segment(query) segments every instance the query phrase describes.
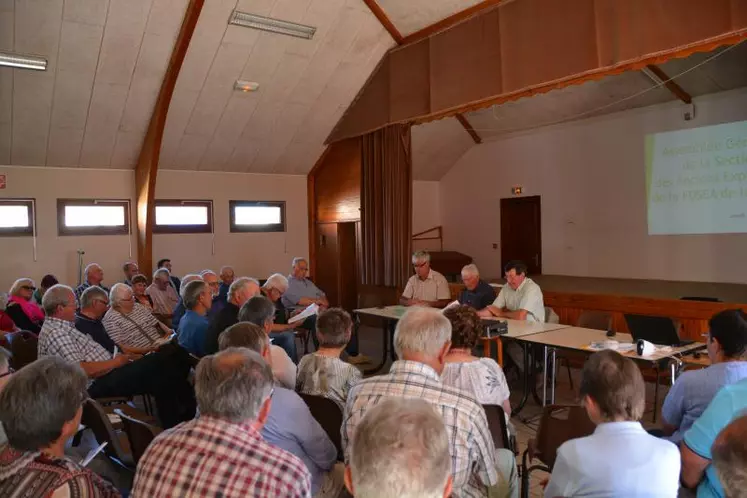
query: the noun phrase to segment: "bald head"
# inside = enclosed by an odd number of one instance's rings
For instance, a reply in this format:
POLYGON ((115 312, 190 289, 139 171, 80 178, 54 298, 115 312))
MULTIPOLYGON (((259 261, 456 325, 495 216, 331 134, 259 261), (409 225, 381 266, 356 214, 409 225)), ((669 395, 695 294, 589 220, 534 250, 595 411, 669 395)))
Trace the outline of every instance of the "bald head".
POLYGON ((732 498, 739 498, 747 495, 747 413, 731 422, 717 437, 712 447, 712 461, 727 497, 732 498))

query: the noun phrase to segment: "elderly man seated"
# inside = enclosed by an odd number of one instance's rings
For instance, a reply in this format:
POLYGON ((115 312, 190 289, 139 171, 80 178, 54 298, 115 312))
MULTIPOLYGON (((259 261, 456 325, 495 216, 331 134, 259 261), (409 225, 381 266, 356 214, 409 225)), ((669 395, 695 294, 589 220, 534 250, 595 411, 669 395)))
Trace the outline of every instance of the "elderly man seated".
POLYGON ((233 267, 228 266, 221 267, 219 276, 220 280, 219 292, 218 297, 225 303, 228 299, 228 291, 231 285, 235 279, 235 273, 233 267))
POLYGON ((218 342, 220 334, 229 327, 238 322, 238 316, 240 308, 252 297, 260 293, 260 285, 255 279, 247 277, 242 277, 237 279, 231 284, 228 295, 228 301, 225 307, 218 313, 209 318, 209 326, 206 335, 205 346, 204 350, 205 354, 212 354, 218 351, 218 342))
POLYGON ((184 304, 187 310, 180 322, 178 332, 178 338, 179 344, 192 354, 199 357, 204 356, 205 339, 209 323, 206 315, 212 304, 212 295, 211 290, 205 282, 197 280, 186 284, 182 283, 182 293, 184 297, 184 304))
POLYGON ((84 290, 91 286, 97 286, 108 292, 110 290, 102 284, 104 277, 103 269, 96 263, 91 263, 85 267, 84 274, 84 283, 78 286, 75 291, 76 298, 79 299, 84 290))
MULTIPOLYGON (((119 497, 120 493, 110 484, 88 469, 67 458, 64 453, 66 443, 79 429, 82 413, 82 404, 86 397, 86 375, 79 366, 67 362, 60 358, 43 358, 25 367, 14 376, 0 394, 0 422, 7 432, 8 444, 0 448, 0 497, 83 497, 110 498, 119 497)), ((75 301, 73 292, 70 288, 73 314, 75 301)))
POLYGON ((168 258, 162 258, 157 263, 157 269, 163 268, 169 271, 170 278, 170 282, 173 287, 178 294, 181 288, 181 283, 180 279, 173 274, 173 269, 171 260, 168 258))
POLYGON ((443 384, 440 377, 445 365, 445 358, 450 348, 451 324, 439 310, 421 307, 414 307, 402 316, 397 325, 394 338, 394 347, 400 359, 393 363, 388 374, 368 378, 363 380, 351 389, 346 403, 341 433, 346 456, 346 463, 350 461, 350 443, 363 417, 378 403, 388 398, 419 399, 428 402, 442 417, 447 429, 452 460, 453 494, 455 498, 465 497, 488 496, 489 490, 496 495, 518 497, 516 464, 513 452, 503 449, 495 450, 484 410, 469 393, 443 384))
POLYGON ((140 273, 137 263, 132 261, 128 261, 123 264, 123 271, 125 279, 123 283, 128 284, 126 285, 132 286, 132 278, 140 273))
POLYGON ((713 467, 724 490, 726 496, 734 498, 743 498, 747 492, 747 413, 735 419, 725 428, 719 434, 712 446, 713 467))
POLYGON ((484 309, 495 301, 496 296, 495 289, 488 283, 481 279, 477 265, 470 264, 463 267, 461 271, 461 275, 465 288, 459 295, 458 300, 460 304, 469 306, 479 311, 484 309))
POLYGON ((302 460, 264 440, 260 432, 267 421, 273 402, 272 398, 274 381, 270 367, 256 352, 243 348, 229 348, 215 355, 203 358, 197 367, 195 385, 200 417, 162 433, 152 442, 139 462, 134 481, 133 496, 142 498, 169 497, 208 497, 239 498, 248 497, 305 498, 311 496, 311 481, 309 471, 302 460))
MULTIPOLYGON (((329 307, 329 303, 324 292, 319 289, 311 280, 306 277, 308 270, 308 263, 305 258, 297 257, 292 260, 292 272, 287 278, 287 288, 283 293, 280 302, 284 308, 293 310, 306 307, 310 305, 315 304, 320 307, 320 311, 329 307)), ((308 331, 311 335, 315 348, 318 348, 318 341, 315 331, 315 324, 316 316, 312 316, 297 326, 308 331)))
POLYGON ((146 295, 150 296, 153 302, 153 314, 160 320, 170 326, 174 311, 179 301, 179 296, 175 288, 171 284, 169 271, 164 268, 160 268, 154 272, 152 284, 146 290, 146 295))
POLYGON ((227 301, 220 298, 219 294, 220 292, 220 282, 218 276, 214 271, 208 269, 201 271, 200 275, 209 288, 211 293, 212 304, 210 309, 208 311, 208 317, 211 317, 220 312, 225 305, 227 301))
MULTIPOLYGON (((172 328, 177 331, 179 323, 186 311, 183 301, 183 293, 180 291, 179 301, 176 306, 172 317, 172 328)), ((192 281, 198 280, 202 280, 202 277, 198 274, 189 274, 184 276, 180 283, 182 287, 192 281)))
POLYGON ((451 300, 451 295, 449 285, 445 277, 437 271, 431 269, 430 262, 430 254, 425 251, 418 251, 413 254, 412 261, 416 274, 409 278, 400 300, 400 304, 407 306, 427 306, 439 308, 445 307, 451 300))
POLYGON ((103 317, 103 323, 110 337, 117 343, 132 348, 156 348, 172 335, 173 331, 154 317, 149 310, 142 305, 134 301, 132 289, 125 284, 119 283, 113 286, 110 292, 110 301, 111 307, 103 317))
MULTIPOLYGON (((48 317, 39 336, 38 349, 39 357, 56 356, 72 363, 78 363, 89 378, 88 393, 92 398, 149 394, 155 397, 159 417, 164 427, 171 427, 194 416, 195 408, 194 395, 188 380, 190 364, 182 349, 164 348, 145 356, 128 353, 113 355, 89 336, 78 331, 74 326, 76 304, 72 289, 63 285, 55 285, 43 297, 43 306, 48 317)), ((96 308, 99 319, 106 307, 102 305, 96 308)), ((128 288, 125 284, 116 284, 110 293, 115 294, 117 285, 128 288)), ((92 314, 94 307, 86 307, 92 314)), ((92 287, 90 293, 95 293, 92 287)))

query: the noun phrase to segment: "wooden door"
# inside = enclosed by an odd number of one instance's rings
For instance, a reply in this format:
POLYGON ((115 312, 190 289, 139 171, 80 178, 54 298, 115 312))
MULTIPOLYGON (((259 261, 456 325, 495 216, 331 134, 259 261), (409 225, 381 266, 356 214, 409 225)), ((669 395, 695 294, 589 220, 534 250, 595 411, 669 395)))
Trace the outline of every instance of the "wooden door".
POLYGON ((317 286, 326 293, 331 306, 339 306, 338 283, 338 265, 340 257, 339 255, 337 225, 336 223, 322 223, 317 225, 316 258, 316 275, 311 276, 317 286))
POLYGON ((502 268, 509 260, 521 260, 527 264, 529 274, 542 274, 541 235, 541 207, 540 196, 502 198, 500 203, 501 221, 501 254, 502 268))
POLYGON ((337 223, 338 263, 338 305, 349 312, 357 308, 358 276, 357 246, 356 241, 357 237, 356 222, 337 223))

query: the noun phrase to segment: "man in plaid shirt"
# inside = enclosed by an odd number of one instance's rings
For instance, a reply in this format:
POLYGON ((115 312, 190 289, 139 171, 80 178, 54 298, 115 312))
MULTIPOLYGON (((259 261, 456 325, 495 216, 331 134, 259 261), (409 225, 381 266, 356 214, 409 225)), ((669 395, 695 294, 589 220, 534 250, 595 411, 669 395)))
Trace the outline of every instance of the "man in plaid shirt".
POLYGON ((229 348, 215 355, 204 357, 198 365, 195 381, 200 417, 162 433, 151 443, 138 465, 132 494, 132 498, 175 497, 228 498, 250 496, 254 497, 311 498, 311 478, 308 470, 299 458, 264 441, 259 433, 269 414, 274 380, 270 366, 255 352, 242 348, 229 348))
POLYGON ((444 365, 444 358, 450 347, 451 325, 439 310, 422 307, 413 307, 400 320, 395 331, 394 346, 400 360, 393 363, 388 374, 365 379, 352 388, 347 399, 342 429, 342 440, 347 464, 351 453, 350 443, 357 427, 366 413, 376 404, 389 397, 426 400, 442 417, 447 431, 452 461, 453 485, 453 496, 457 498, 487 497, 489 487, 499 496, 517 496, 515 459, 509 450, 495 451, 484 410, 470 394, 443 384, 439 378, 444 365))

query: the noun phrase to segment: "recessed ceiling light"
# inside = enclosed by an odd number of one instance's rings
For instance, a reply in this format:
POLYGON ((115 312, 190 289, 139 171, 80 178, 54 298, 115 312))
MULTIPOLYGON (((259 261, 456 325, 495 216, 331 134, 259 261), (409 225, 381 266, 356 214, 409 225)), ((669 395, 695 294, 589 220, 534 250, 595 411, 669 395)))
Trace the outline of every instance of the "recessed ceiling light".
POLYGON ((256 82, 245 81, 247 80, 237 80, 234 86, 234 90, 245 92, 252 92, 258 90, 260 84, 256 82))
POLYGON ((18 68, 45 71, 47 67, 47 59, 39 56, 19 54, 16 53, 0 51, 0 66, 4 66, 18 68))
POLYGON ((313 27, 282 20, 270 18, 234 10, 229 20, 229 24, 241 26, 265 31, 297 37, 307 39, 312 39, 317 29, 313 27))

